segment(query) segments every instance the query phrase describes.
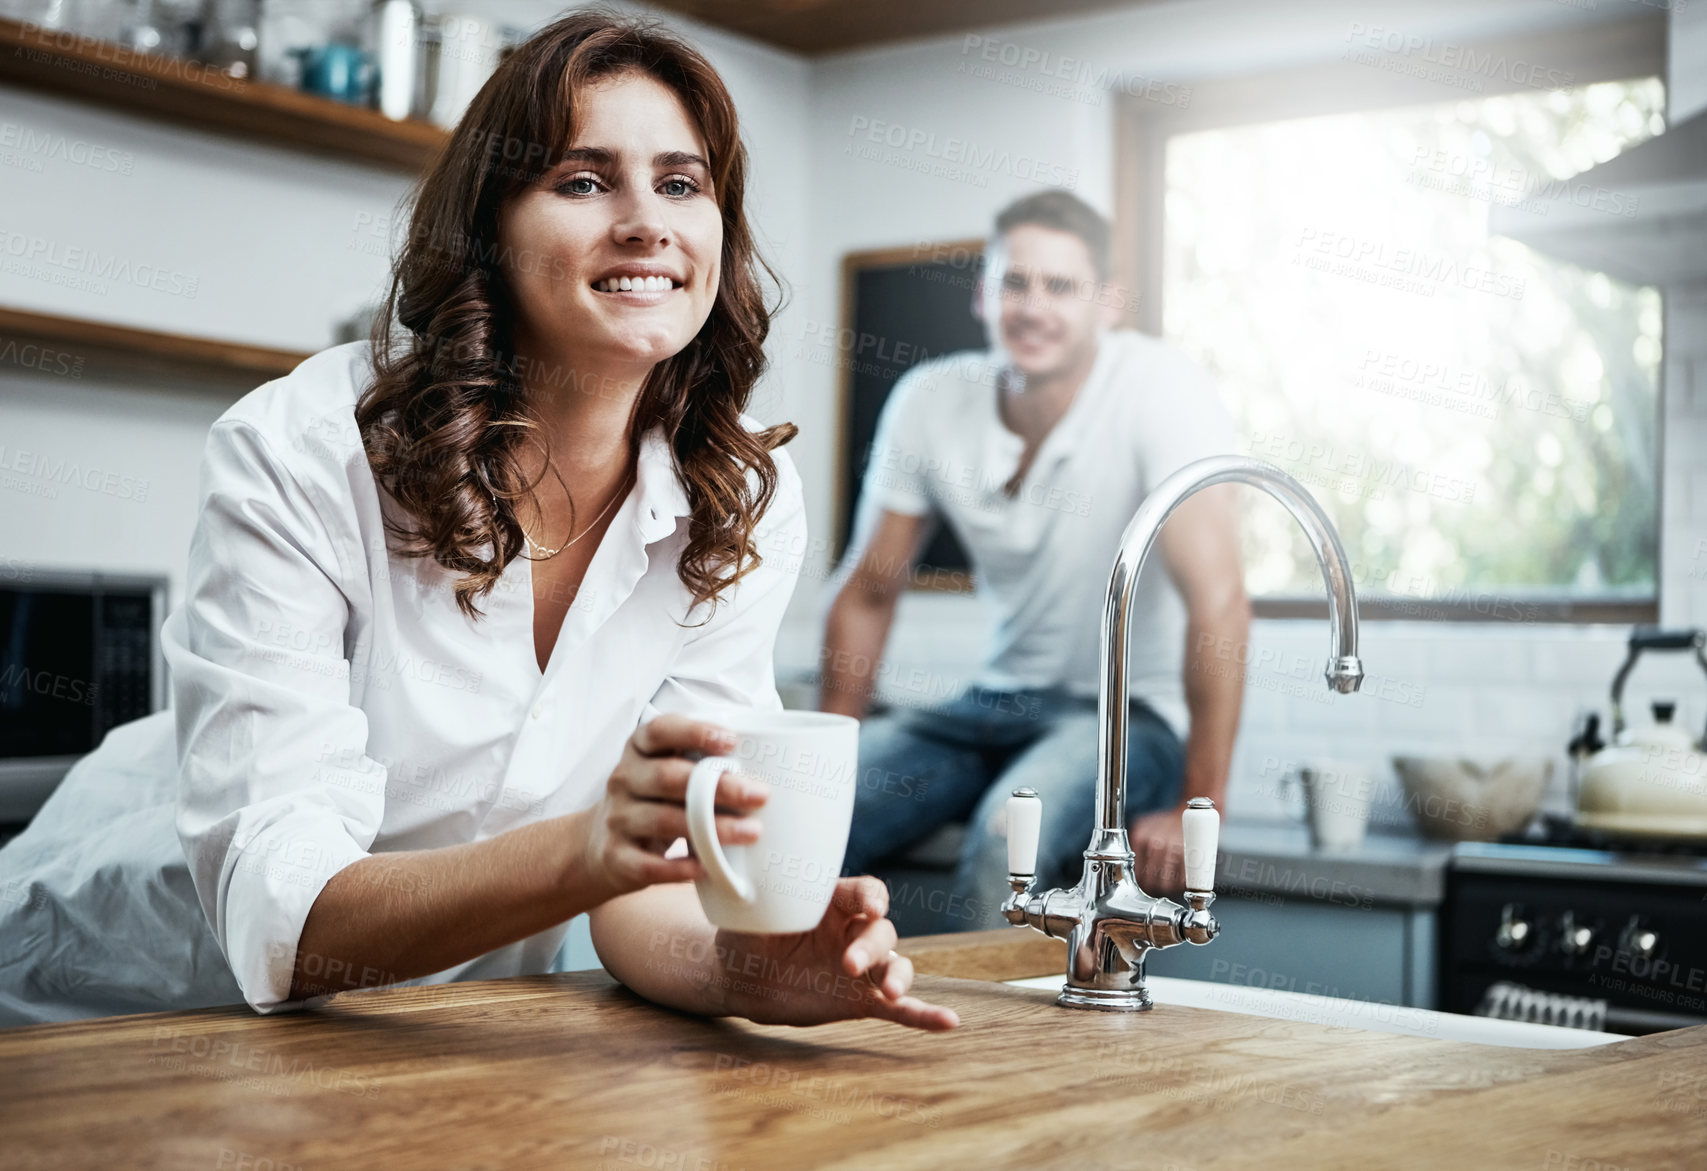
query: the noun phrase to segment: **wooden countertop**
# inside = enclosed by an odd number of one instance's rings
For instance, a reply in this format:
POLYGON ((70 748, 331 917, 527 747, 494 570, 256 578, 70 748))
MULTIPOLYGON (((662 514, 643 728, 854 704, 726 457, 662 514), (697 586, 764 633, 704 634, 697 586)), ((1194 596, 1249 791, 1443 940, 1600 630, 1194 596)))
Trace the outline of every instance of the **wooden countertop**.
POLYGON ((546 1167, 728 1171, 738 1168, 1233 1168, 1512 1167, 1582 1171, 1707 1167, 1707 1026, 1581 1050, 1546 1051, 1491 1048, 1180 1007, 1130 1015, 1061 1010, 1049 992, 989 982, 1048 972, 1059 944, 1016 932, 902 941, 924 969, 984 976, 920 975, 918 991, 959 1011, 961 1028, 933 1036, 870 1021, 796 1029, 682 1015, 645 1003, 598 972, 343 994, 316 1011, 262 1017, 240 1008, 113 1018, 0 1032, 0 1167, 197 1167, 273 1171, 345 1166, 495 1168, 546 1167))

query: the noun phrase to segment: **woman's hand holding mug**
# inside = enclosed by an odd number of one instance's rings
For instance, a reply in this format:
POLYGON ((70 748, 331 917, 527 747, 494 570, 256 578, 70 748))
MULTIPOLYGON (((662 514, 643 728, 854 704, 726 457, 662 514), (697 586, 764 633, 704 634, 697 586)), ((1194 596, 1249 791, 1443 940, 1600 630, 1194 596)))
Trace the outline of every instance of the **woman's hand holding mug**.
POLYGON ((586 820, 585 873, 602 900, 655 884, 693 881, 713 932, 702 944, 712 1008, 763 1023, 800 1025, 872 1017, 931 1031, 952 1029, 960 1023, 954 1011, 909 996, 914 974, 910 961, 896 953, 886 886, 875 877, 839 878, 852 813, 857 757, 857 721, 848 717, 806 712, 727 711, 701 720, 670 713, 637 728, 609 780, 606 795, 586 820), (695 846, 691 857, 665 858, 668 847, 684 836, 695 846))
MULTIPOLYGON (((625 745, 622 757, 607 783, 605 797, 587 815, 583 856, 587 879, 602 900, 658 883, 695 881, 705 877, 703 865, 694 857, 667 859, 663 855, 677 839, 688 837, 685 803, 694 762, 688 755, 728 752, 736 743, 735 737, 713 723, 677 714, 664 714, 638 727, 625 745)), ((750 816, 768 800, 767 786, 755 779, 727 770, 719 779, 715 795, 715 808, 730 811, 715 816, 718 841, 732 845, 752 843, 759 839, 760 824, 750 816)))

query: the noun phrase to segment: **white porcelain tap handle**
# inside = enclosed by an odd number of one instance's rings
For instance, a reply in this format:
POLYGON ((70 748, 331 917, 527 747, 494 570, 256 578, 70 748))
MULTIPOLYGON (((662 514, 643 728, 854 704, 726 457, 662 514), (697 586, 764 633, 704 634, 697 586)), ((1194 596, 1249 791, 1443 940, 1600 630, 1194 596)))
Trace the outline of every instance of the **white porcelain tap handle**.
POLYGON ((1042 801, 1034 790, 1028 787, 1014 790, 1006 805, 1008 844, 1008 869, 1010 874, 1028 876, 1036 874, 1037 849, 1041 826, 1042 801))
POLYGON ((1218 846, 1219 815, 1210 799, 1194 798, 1187 802, 1187 808, 1183 815, 1183 834, 1185 889, 1189 891, 1211 892, 1213 888, 1218 846))

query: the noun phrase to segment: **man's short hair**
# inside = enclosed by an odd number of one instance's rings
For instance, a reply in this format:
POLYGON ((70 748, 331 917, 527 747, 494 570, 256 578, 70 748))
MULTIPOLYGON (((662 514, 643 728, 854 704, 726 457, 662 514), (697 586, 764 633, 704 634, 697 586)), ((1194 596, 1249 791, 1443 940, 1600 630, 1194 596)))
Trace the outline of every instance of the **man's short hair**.
POLYGON ((995 222, 995 236, 1003 236, 1017 226, 1030 224, 1072 234, 1085 243, 1100 279, 1107 278, 1109 271, 1110 230, 1107 220, 1091 206, 1074 194, 1061 190, 1048 190, 1024 197, 1010 204, 997 215, 995 222))

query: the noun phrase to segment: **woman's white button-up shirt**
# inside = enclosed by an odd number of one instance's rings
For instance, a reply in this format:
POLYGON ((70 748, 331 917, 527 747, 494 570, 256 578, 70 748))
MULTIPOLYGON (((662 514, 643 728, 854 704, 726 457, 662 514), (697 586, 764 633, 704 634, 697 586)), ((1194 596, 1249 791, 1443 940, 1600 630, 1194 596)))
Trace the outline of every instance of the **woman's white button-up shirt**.
MULTIPOLYGON (((430 560, 390 553, 382 518, 399 507, 378 490, 356 430, 353 405, 371 379, 367 341, 330 348, 242 399, 214 425, 207 444, 184 603, 171 613, 161 634, 171 672, 178 750, 178 834, 202 908, 248 1002, 262 1012, 287 1006, 299 935, 315 898, 335 872, 372 853, 467 843, 596 804, 631 732, 659 712, 730 704, 780 709, 773 673, 774 640, 797 578, 806 539, 801 481, 786 452, 776 451, 779 488, 755 536, 764 562, 729 591, 707 621, 676 574, 690 510, 661 430, 644 436, 634 485, 595 552, 542 676, 535 657, 531 562, 516 558, 471 621, 455 605, 451 574, 430 560)), ((566 929, 559 926, 429 978, 429 982, 545 971, 566 929)))

